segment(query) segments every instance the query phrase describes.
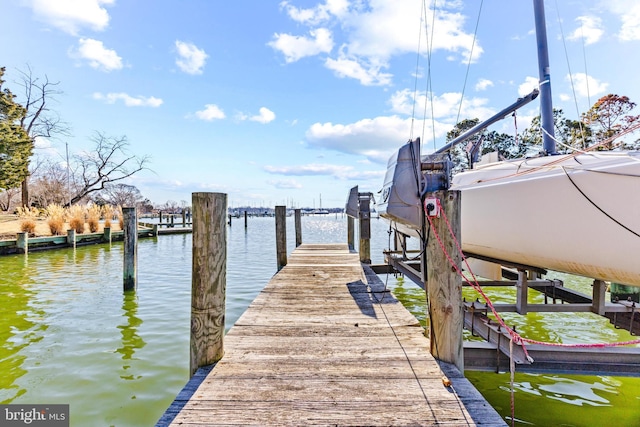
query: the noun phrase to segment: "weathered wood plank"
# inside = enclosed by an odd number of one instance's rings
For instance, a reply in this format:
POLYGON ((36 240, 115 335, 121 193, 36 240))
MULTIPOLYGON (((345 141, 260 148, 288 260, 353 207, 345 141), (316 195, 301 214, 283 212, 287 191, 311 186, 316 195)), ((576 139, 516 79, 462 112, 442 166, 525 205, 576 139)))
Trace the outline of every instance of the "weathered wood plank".
POLYGON ((173 408, 171 426, 226 425, 487 425, 505 425, 503 421, 456 368, 448 364, 439 365, 429 352, 430 345, 416 319, 388 292, 384 292, 384 284, 368 269, 361 266, 357 254, 350 254, 346 245, 317 245, 301 244, 288 259, 288 264, 273 278, 225 337, 225 355, 191 395, 188 401, 182 400, 180 411, 173 408), (446 375, 451 381, 452 386, 445 386, 441 378, 446 375))

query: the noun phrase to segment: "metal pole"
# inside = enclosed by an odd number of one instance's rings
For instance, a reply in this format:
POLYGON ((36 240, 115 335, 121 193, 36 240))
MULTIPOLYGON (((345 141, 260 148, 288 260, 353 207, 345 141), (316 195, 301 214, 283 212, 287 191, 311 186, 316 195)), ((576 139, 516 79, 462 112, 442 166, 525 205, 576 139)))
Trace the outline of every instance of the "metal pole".
POLYGON ((554 128, 552 98, 550 78, 550 69, 545 19, 544 0, 534 0, 534 9, 536 36, 538 51, 539 83, 540 92, 541 126, 543 130, 543 148, 546 154, 551 155, 556 154, 556 145, 554 137, 554 128))

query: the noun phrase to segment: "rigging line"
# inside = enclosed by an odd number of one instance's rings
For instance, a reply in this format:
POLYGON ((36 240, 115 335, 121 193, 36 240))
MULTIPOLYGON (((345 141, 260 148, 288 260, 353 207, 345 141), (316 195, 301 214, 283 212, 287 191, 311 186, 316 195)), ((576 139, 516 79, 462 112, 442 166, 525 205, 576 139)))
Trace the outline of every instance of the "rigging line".
MULTIPOLYGON (((564 143, 559 140, 554 136, 549 134, 546 129, 545 129, 541 127, 543 133, 552 139, 556 142, 556 144, 560 145, 565 148, 574 152, 577 152, 581 154, 588 154, 587 152, 574 147, 564 143)), ((581 128, 582 130, 582 124, 581 126, 580 124, 581 128)))
MULTIPOLYGON (((423 137, 421 141, 425 141, 427 107, 429 103, 431 108, 431 121, 432 139, 435 152, 436 148, 435 121, 434 115, 435 113, 434 108, 432 84, 431 62, 432 56, 433 43, 436 11, 437 7, 437 0, 434 0, 433 4, 431 26, 431 34, 429 37, 428 25, 427 6, 424 7, 425 36, 427 41, 427 60, 428 64, 427 71, 427 85, 425 91, 425 99, 423 117, 423 126, 422 135, 423 137)), ((426 0, 422 1, 426 6, 426 0)))
POLYGON ((469 57, 467 65, 463 87, 460 100, 458 111, 455 123, 458 123, 460 118, 462 106, 469 74, 470 69, 473 56, 473 53, 477 37, 477 33, 479 26, 482 9, 484 0, 481 0, 479 8, 478 15, 474 32, 471 48, 469 53, 469 57))
MULTIPOLYGON (((585 76, 588 76, 587 61, 585 45, 584 28, 584 23, 582 19, 581 22, 581 28, 580 26, 581 32, 582 43, 583 55, 584 66, 585 72, 585 76)), ((588 105, 591 106, 590 95, 589 79, 587 78, 585 79, 586 83, 587 95, 588 101, 588 105)))
MULTIPOLYGON (((413 140, 413 135, 415 119, 415 113, 417 100, 418 86, 419 67, 421 47, 422 26, 422 22, 420 22, 419 29, 418 45, 417 49, 416 62, 416 67, 414 83, 414 89, 412 110, 410 131, 409 140, 413 140)), ((421 8, 422 7, 420 14, 420 21, 422 21, 423 12, 425 5, 423 0, 421 8)))
POLYGON ((631 229, 613 217, 603 209, 584 193, 581 188, 577 185, 571 177, 567 169, 568 168, 563 167, 563 170, 571 183, 585 199, 608 218, 635 236, 640 237, 640 234, 631 229))
MULTIPOLYGON (((556 8, 557 18, 560 30, 565 55, 565 59, 567 63, 568 72, 574 100, 577 115, 580 116, 580 113, 576 93, 573 75, 571 68, 565 37, 563 29, 562 22, 559 12, 558 1, 556 0, 556 8)), ((582 121, 578 121, 580 132, 584 142, 586 138, 582 121)), ((585 73, 585 80, 589 81, 585 73)), ((583 42, 584 44, 584 37, 583 42)))

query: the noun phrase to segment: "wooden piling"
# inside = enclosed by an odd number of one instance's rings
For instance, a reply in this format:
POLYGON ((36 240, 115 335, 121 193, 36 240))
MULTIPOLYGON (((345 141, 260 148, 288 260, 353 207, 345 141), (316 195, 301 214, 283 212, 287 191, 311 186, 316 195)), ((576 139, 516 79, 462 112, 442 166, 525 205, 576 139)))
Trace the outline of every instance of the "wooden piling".
POLYGON ((21 254, 24 254, 28 253, 28 232, 18 232, 17 235, 16 244, 17 252, 21 254))
POLYGON ((248 214, 246 210, 244 212, 244 224, 245 230, 248 226, 248 214))
POLYGON ((286 206, 275 206, 275 222, 276 240, 277 262, 277 271, 280 271, 287 263, 286 238, 286 206))
POLYGON ((360 193, 359 204, 360 239, 359 246, 360 260, 362 263, 371 264, 370 247, 370 239, 371 235, 370 228, 370 197, 368 193, 360 193), (366 195, 366 197, 362 196, 366 195))
POLYGON ((355 250, 355 221, 353 217, 349 216, 347 216, 347 242, 349 250, 355 250))
MULTIPOLYGON (((426 283, 431 352, 433 356, 443 361, 455 364, 460 371, 464 371, 463 346, 463 324, 462 281, 458 273, 451 265, 446 255, 431 230, 431 237, 428 241, 426 254, 427 264, 427 279, 426 283)), ((428 196, 438 198, 443 209, 440 217, 430 217, 436 232, 442 241, 446 251, 460 270, 461 264, 461 257, 443 215, 446 215, 456 240, 460 241, 461 220, 460 211, 461 197, 459 191, 437 191, 428 196)))
POLYGON ((138 238, 137 227, 137 222, 136 207, 122 207, 124 227, 124 252, 123 275, 123 291, 135 290, 137 286, 137 242, 138 238))
POLYGON ((186 209, 182 209, 182 227, 185 228, 187 224, 186 217, 186 209))
POLYGON ((294 209, 295 225, 296 247, 300 246, 302 243, 302 236, 301 215, 301 209, 294 209))
POLYGON ((112 239, 111 227, 104 227, 103 232, 103 241, 109 243, 111 243, 112 239))
POLYGON ((163 220, 162 215, 162 211, 159 211, 159 223, 162 223, 162 218, 163 220))
POLYGON ((75 229, 68 229, 67 232, 67 242, 68 246, 75 248, 76 246, 76 233, 75 229))
POLYGON ((227 231, 225 222, 227 209, 227 195, 223 193, 192 193, 192 225, 193 229, 192 260, 192 291, 190 353, 190 376, 194 375, 198 368, 215 363, 221 359, 224 353, 223 339, 225 326, 225 309, 227 244, 227 231))

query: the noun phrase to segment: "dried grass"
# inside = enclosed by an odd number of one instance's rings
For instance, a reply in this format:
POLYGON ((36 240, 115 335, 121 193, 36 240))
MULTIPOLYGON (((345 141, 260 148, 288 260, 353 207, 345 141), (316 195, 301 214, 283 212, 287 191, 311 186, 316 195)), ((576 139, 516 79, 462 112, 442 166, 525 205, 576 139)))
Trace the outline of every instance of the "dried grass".
POLYGON ((69 223, 70 228, 75 230, 79 234, 84 233, 85 225, 85 207, 78 205, 73 205, 68 209, 69 223))
POLYGON ((64 234, 65 230, 66 210, 61 206, 57 204, 50 204, 46 209, 47 223, 49 227, 50 231, 52 235, 60 235, 64 234))
POLYGON ((20 228, 22 232, 26 232, 30 234, 35 234, 36 224, 35 220, 39 216, 40 212, 36 207, 29 208, 19 207, 17 210, 18 217, 20 218, 20 228))
POLYGON ((106 228, 110 228, 111 226, 111 220, 113 219, 114 215, 114 210, 112 206, 110 205, 103 205, 101 209, 102 211, 102 215, 104 219, 104 227, 106 228))
POLYGON ((87 222, 89 229, 90 233, 96 233, 99 228, 99 222, 101 214, 101 209, 98 205, 93 205, 87 208, 87 222))

